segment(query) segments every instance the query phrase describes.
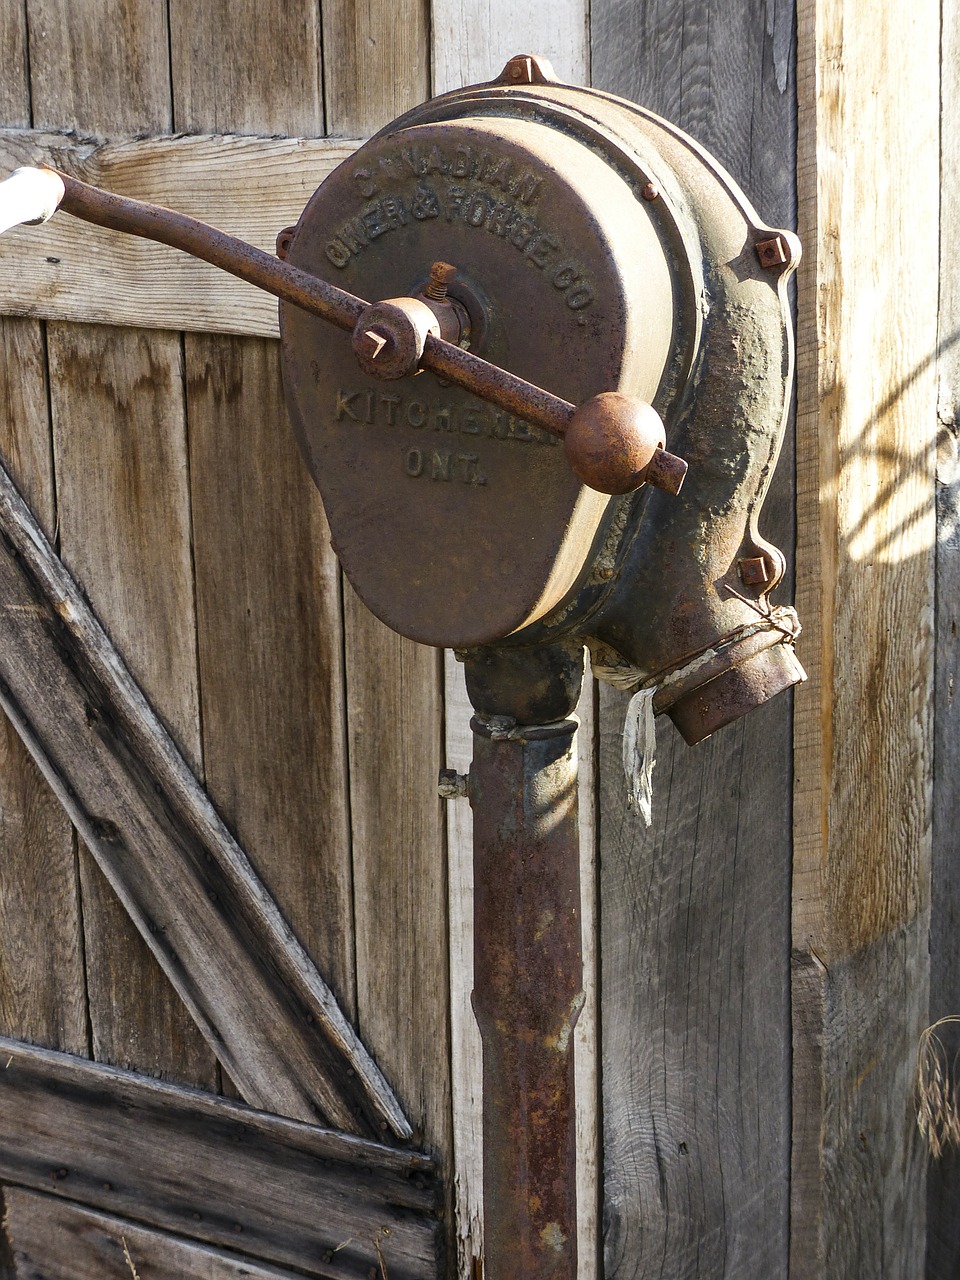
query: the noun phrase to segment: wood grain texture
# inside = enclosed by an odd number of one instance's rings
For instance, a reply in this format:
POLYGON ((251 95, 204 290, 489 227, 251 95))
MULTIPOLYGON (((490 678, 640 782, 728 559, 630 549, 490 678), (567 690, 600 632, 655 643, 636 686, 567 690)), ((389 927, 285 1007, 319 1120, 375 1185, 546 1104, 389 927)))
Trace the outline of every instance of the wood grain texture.
POLYGON ((141 1227, 129 1220, 101 1214, 21 1188, 6 1189, 6 1228, 13 1244, 13 1257, 18 1280, 131 1280, 132 1275, 141 1280, 225 1280, 295 1280, 295 1273, 252 1261, 249 1257, 195 1244, 188 1240, 141 1227))
MULTIPOLYGON (((74 834, 70 823, 6 716, 0 722, 0 1026, 4 1033, 76 1053, 88 1052, 85 978, 81 942, 81 923, 74 834)), ((0 454, 39 514, 47 536, 52 536, 56 519, 43 335, 36 321, 6 319, 0 322, 0 454)))
POLYGON ((441 1229, 436 1216, 442 1193, 429 1159, 255 1111, 241 1105, 106 1067, 0 1039, 0 1061, 9 1064, 0 1074, 0 1178, 59 1198, 66 1213, 70 1202, 229 1250, 239 1247, 251 1257, 333 1280, 360 1280, 378 1266, 378 1244, 391 1280, 435 1280, 440 1273, 441 1229))
POLYGON ((302 0, 287 0, 282 4, 256 4, 233 0, 206 0, 200 8, 189 0, 169 0, 174 120, 176 129, 260 134, 315 135, 323 133, 323 107, 319 5, 302 0))
POLYGON ((58 520, 64 562, 99 616, 106 619, 114 641, 138 682, 151 691, 153 704, 194 771, 199 770, 201 759, 197 713, 196 641, 193 615, 189 504, 184 498, 187 467, 179 338, 174 334, 113 333, 96 364, 88 359, 91 330, 55 324, 50 359, 54 454, 58 477, 58 520), (95 411, 92 418, 81 416, 81 409, 95 411))
POLYGON ((442 710, 440 695, 440 654, 389 632, 345 585, 348 721, 357 957, 358 1026, 361 1035, 394 1087, 414 1128, 416 1141, 449 1162, 452 1149, 450 1085, 449 982, 446 859, 437 778, 441 760, 442 710))
MULTIPOLYGON (((351 821, 353 838, 358 1018, 360 1033, 397 1091, 421 1143, 438 1156, 445 1171, 453 1168, 450 1066, 448 904, 443 818, 436 788, 442 748, 443 717, 440 654, 397 637, 370 614, 344 582, 344 649, 347 678, 351 821)), ((334 0, 324 5, 324 68, 329 133, 370 135, 429 94, 429 49, 425 0, 403 0, 391 5, 372 4, 367 0, 334 0)), ((451 1200, 446 1221, 453 1223, 451 1200)))
MULTIPOLYGON (((460 1280, 473 1280, 483 1252, 483 1221, 482 1044, 471 1002, 473 986, 474 952, 472 811, 465 797, 445 804, 449 909, 450 963, 451 1085, 453 1140, 452 1183, 457 1271, 460 1280)), ((470 722, 473 712, 467 693, 462 665, 449 650, 444 653, 444 766, 468 774, 473 750, 470 722)))
POLYGON ((81 930, 74 835, 72 825, 6 716, 0 722, 0 857, 0 1029, 6 1034, 80 1054, 88 1053, 86 988, 80 944, 81 930))
MULTIPOLYGON (((960 625, 960 289, 951 248, 960 229, 960 198, 953 177, 960 165, 960 142, 956 128, 960 66, 960 18, 954 5, 941 8, 941 90, 940 287, 938 337, 938 391, 937 514, 933 810, 930 1022, 960 1012, 960 970, 956 942, 960 928, 960 876, 956 855, 957 815, 960 811, 960 707, 957 633, 960 625)), ((960 1193, 960 1153, 952 1152, 929 1165, 927 1280, 960 1273, 960 1219, 955 1211, 960 1193)), ((944 1028, 944 1039, 952 1051, 958 1048, 953 1028, 944 1028)))
POLYGON ((766 830, 744 791, 769 775, 769 752, 781 729, 776 703, 750 714, 754 724, 737 724, 691 752, 668 723, 658 725, 658 755, 654 778, 654 823, 648 832, 627 808, 622 770, 616 770, 626 698, 601 686, 601 962, 605 1275, 620 1277, 785 1277, 786 1269, 789 1062, 783 991, 786 984, 787 855, 781 832, 766 830))
POLYGON ((578 760, 581 922, 584 1003, 574 1032, 574 1057, 576 1100, 578 1239, 578 1280, 595 1280, 602 1275, 600 1228, 601 1195, 599 1020, 598 991, 599 937, 597 911, 598 863, 598 757, 599 701, 597 682, 589 676, 589 666, 577 710, 581 723, 577 738, 578 760))
MULTIPOLYGON (((176 334, 149 335, 139 330, 113 331, 101 339, 92 330, 54 324, 48 334, 60 539, 64 560, 111 633, 139 684, 150 691, 160 715, 195 773, 200 767, 195 638, 180 344, 176 334)), ((94 863, 80 851, 93 1054, 99 1060, 214 1088, 215 1060, 94 863)))
POLYGON ((304 467, 284 414, 276 346, 258 340, 195 339, 188 395, 191 411, 191 472, 195 480, 193 505, 207 790, 225 816, 290 923, 351 1017, 356 999, 339 573, 318 493, 304 467))
MULTIPOLYGON (((43 226, 15 229, 0 238, 0 313, 152 328, 278 336, 276 299, 181 252, 131 236, 103 230, 62 213, 43 226)), ((8 129, 0 132, 0 175, 22 164, 48 163, 90 183, 129 197, 173 207, 273 253, 278 230, 296 222, 309 196, 333 168, 353 152, 357 143, 308 138, 263 138, 210 135, 121 138, 109 142, 87 141, 43 130, 8 129)))
POLYGON ((723 163, 764 218, 777 225, 792 226, 795 220, 795 165, 796 116, 790 105, 794 83, 795 6, 787 0, 770 0, 761 7, 738 0, 651 0, 639 5, 630 0, 602 0, 591 5, 592 74, 594 86, 625 96, 683 128, 723 163))
POLYGON ((14 0, 0 7, 0 65, 5 69, 0 85, 0 120, 7 126, 29 127, 31 120, 30 96, 27 69, 28 45, 25 0, 14 0))
MULTIPOLYGON (((277 344, 189 335, 185 345, 207 784, 297 934, 354 1018, 356 1003, 340 578, 318 495, 298 454, 283 402, 277 344)), ((254 1, 219 0, 199 11, 175 1, 170 14, 184 29, 172 47, 177 128, 315 134, 323 130, 318 6, 310 0, 265 8, 254 1), (209 76, 209 57, 215 48, 220 75, 209 76)), ((270 234, 295 221, 315 183, 312 177, 270 234)), ((302 183, 305 169, 287 150, 276 167, 302 183)), ((257 199, 274 184, 259 177, 250 192, 257 199)))
MULTIPOLYGON (((748 1280, 787 1275, 790 1074, 789 1036, 790 699, 780 698, 697 747, 689 750, 668 723, 660 722, 653 825, 648 832, 627 810, 620 756, 625 697, 600 688, 600 779, 601 1063, 603 1098, 604 1254, 607 1277, 748 1280)), ((635 100, 687 130, 727 167, 768 221, 792 227, 795 218, 792 8, 769 4, 763 17, 751 3, 595 0, 591 7, 593 84, 635 100)), ((760 523, 761 532, 789 554, 793 541, 792 452, 787 441, 760 523)))
POLYGON ((368 136, 430 96, 429 67, 429 0, 399 0, 387 5, 375 0, 326 0, 322 7, 323 31, 323 60, 327 133, 348 137, 368 136))
MULTIPOLYGON (((16 1280, 13 1256, 5 1230, 0 1229, 0 1279, 5 1280, 16 1280)), ((0 1228, 5 1220, 5 1201, 4 1188, 0 1185, 0 1228)))
POLYGON ((511 57, 518 54, 539 54, 549 59, 559 78, 572 84, 589 83, 590 68, 588 7, 584 0, 555 0, 551 3, 522 6, 511 5, 501 0, 433 0, 431 7, 431 38, 434 93, 442 93, 490 80, 497 76, 511 57))
POLYGON ((930 245, 938 244, 939 9, 935 2, 883 8, 865 30, 861 12, 843 0, 803 0, 799 8, 800 231, 808 252, 801 267, 798 423, 798 608, 806 630, 799 653, 812 679, 798 702, 795 748, 794 1005, 794 1109, 791 1278, 845 1275, 921 1276, 924 1269, 925 1165, 912 1112, 916 1041, 927 1012, 932 747, 934 538, 933 454, 936 431, 937 254, 917 259, 913 228, 922 222, 930 245), (903 289, 902 263, 911 261, 910 289, 903 289), (908 188, 897 177, 909 168, 908 188))
MULTIPOLYGON (((0 1028, 5 1033, 81 1054, 88 1051, 86 999, 75 839, 71 824, 7 718, 0 715, 0 1028)), ((30 501, 48 537, 55 537, 56 507, 43 328, 36 320, 0 319, 0 456, 30 501)), ((19 2, 2 6, 0 17, 0 119, 12 125, 30 124, 26 8, 19 2)))
POLYGON ((164 0, 87 0, 79 5, 73 0, 26 0, 33 123, 40 127, 86 131, 155 133, 169 130, 170 110, 167 15, 164 0))
POLYGON ((323 982, 228 832, 4 473, 0 472, 0 701, 73 819, 128 913, 217 1056, 251 1102, 311 1120, 322 1117, 348 1130, 409 1136, 409 1128, 390 1091, 323 982))
MULTIPOLYGON (((51 324, 47 335, 61 555, 82 574, 84 590, 117 642, 130 650, 131 664, 192 759, 198 758, 195 625, 189 569, 189 498, 182 461, 185 449, 182 395, 178 344, 171 338, 105 328, 76 329, 51 324)), ((150 133, 171 128, 168 35, 165 5, 157 0, 91 0, 79 8, 68 0, 27 0, 33 118, 58 128, 150 133)), ((81 845, 80 859, 88 998, 94 1054, 191 1082, 216 1085, 216 1064, 174 993, 81 845)))

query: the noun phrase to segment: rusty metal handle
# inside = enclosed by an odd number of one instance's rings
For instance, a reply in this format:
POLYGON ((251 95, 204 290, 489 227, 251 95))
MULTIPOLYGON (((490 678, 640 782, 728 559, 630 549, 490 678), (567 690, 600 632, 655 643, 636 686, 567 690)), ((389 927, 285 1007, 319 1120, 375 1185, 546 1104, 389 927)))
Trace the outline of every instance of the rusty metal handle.
MULTIPOLYGON (((4 208, 3 191, 28 172, 46 193, 47 204, 38 210, 36 201, 22 205, 29 217, 17 216, 11 223, 46 220, 57 206, 86 222, 169 245, 208 262, 245 281, 344 330, 354 332, 369 304, 344 290, 194 218, 166 208, 109 193, 51 168, 20 170, 0 186, 0 212, 4 208), (57 182, 62 183, 62 193, 52 206, 49 200, 58 193, 57 182)), ((686 463, 665 451, 662 440, 632 437, 634 415, 607 406, 598 413, 595 400, 581 408, 431 333, 426 338, 419 364, 499 408, 564 439, 574 426, 578 449, 567 453, 573 468, 585 483, 605 493, 624 493, 647 481, 676 494, 686 471, 686 463)))

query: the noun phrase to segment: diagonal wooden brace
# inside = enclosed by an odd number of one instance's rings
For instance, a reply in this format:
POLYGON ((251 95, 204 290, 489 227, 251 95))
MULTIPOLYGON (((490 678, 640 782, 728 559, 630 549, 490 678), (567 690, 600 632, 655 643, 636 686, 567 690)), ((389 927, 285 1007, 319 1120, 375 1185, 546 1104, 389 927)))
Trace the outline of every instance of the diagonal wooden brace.
POLYGON ((0 466, 0 702, 213 1051, 251 1105, 300 1120, 326 1123, 356 1134, 407 1139, 413 1132, 396 1098, 325 983, 215 810, 5 471, 0 466))

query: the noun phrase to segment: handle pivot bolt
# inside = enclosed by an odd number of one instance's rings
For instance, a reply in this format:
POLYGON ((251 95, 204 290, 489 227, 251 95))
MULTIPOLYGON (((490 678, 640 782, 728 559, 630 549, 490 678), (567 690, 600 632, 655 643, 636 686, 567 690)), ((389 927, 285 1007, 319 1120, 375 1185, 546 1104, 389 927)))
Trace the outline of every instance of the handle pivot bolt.
POLYGON ((440 335, 440 323, 426 303, 413 298, 397 298, 373 304, 365 308, 360 315, 353 332, 353 349, 361 369, 370 376, 389 381, 411 376, 418 371, 427 334, 440 335))

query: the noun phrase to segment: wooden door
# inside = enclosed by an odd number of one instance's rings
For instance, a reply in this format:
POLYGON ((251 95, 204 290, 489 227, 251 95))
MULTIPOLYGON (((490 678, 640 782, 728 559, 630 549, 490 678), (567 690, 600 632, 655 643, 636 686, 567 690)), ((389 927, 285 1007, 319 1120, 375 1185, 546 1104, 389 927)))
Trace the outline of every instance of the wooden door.
MULTIPOLYGON (((3 458, 48 536, 45 544, 11 485, 10 528, 41 556, 23 578, 21 553, 9 552, 6 617, 31 621, 3 638, 3 1029, 13 1037, 2 1057, 7 1231, 16 1275, 285 1274, 285 1266, 323 1275, 441 1274, 445 1196, 429 1155, 450 1153, 446 922, 441 815, 435 787, 440 747, 439 657, 398 643, 346 604, 318 499, 298 460, 282 411, 272 307, 221 298, 219 322, 169 258, 155 269, 129 260, 127 286, 110 289, 109 268, 124 269, 124 253, 91 241, 66 250, 46 241, 33 282, 61 300, 33 319, 5 319, 3 458), (387 762, 407 760, 404 833, 394 832, 400 771, 387 762), (385 765, 394 793, 347 785, 385 765), (360 1041, 357 1027, 398 1084, 391 1087, 360 1041), (359 710, 348 727, 343 705, 349 695, 359 710), (327 1138, 328 1127, 361 1138, 327 1138)), ((85 165, 116 162, 143 194, 178 204, 197 173, 171 140, 181 130, 298 135, 366 131, 424 95, 425 57, 384 74, 386 101, 324 100, 320 48, 353 43, 346 15, 296 3, 265 14, 256 6, 37 2, 0 15, 10 152, 85 165)), ((271 166, 296 172, 300 143, 246 152, 209 138, 185 144, 206 149, 203 215, 229 227, 237 212, 216 204, 224 170, 250 192, 272 183, 271 166)), ((260 228, 231 225, 262 240, 293 219, 323 170, 353 148, 335 143, 289 182, 283 215, 271 205, 260 228)), ((334 61, 345 84, 353 78, 343 47, 334 61)), ((99 175, 106 185, 126 185, 117 171, 99 175)))
MULTIPOLYGON (((443 1275, 478 1256, 476 1111, 468 966, 450 971, 469 951, 469 836, 461 813, 445 821, 435 787, 448 722, 452 734, 465 728, 463 686, 438 654, 393 637, 361 608, 339 576, 319 500, 298 458, 281 402, 274 303, 180 256, 55 220, 39 237, 19 233, 4 241, 4 299, 0 450, 7 469, 2 706, 0 917, 1 1164, 12 1275, 222 1274, 443 1275)), ((4 169, 46 159, 110 188, 181 207, 270 249, 322 178, 366 136, 430 92, 426 5, 416 0, 359 14, 339 3, 252 4, 33 0, 0 13, 4 169)), ((477 29, 471 49, 437 35, 434 78, 457 83, 494 74, 515 50, 477 29)), ((582 5, 559 6, 548 23, 561 70, 582 81, 586 59, 582 5)), ((596 1158, 585 1162, 585 1230, 594 1231, 596 1158)), ((584 1149, 597 1133, 588 1054, 584 1149)))

